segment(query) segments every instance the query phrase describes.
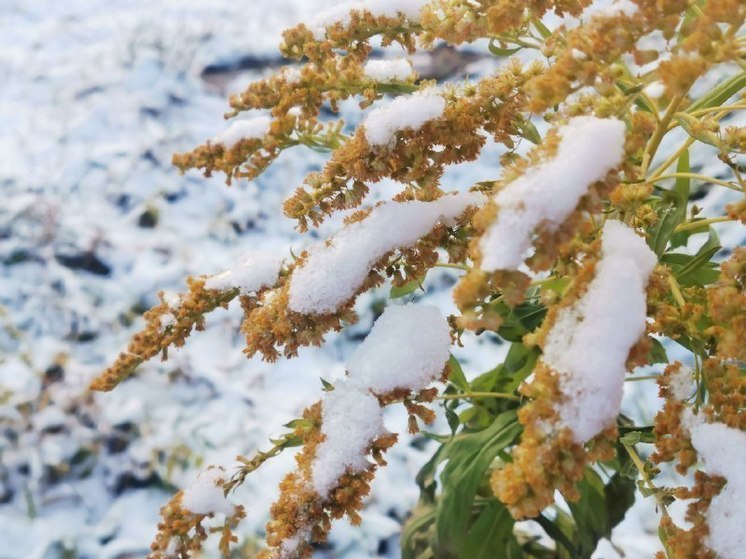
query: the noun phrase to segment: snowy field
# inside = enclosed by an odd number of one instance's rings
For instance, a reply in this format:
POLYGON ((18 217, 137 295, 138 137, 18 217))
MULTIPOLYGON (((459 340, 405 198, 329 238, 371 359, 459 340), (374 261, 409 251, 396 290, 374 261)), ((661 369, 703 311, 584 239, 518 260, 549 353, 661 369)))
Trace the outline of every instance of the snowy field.
MULTIPOLYGON (((386 298, 387 288, 359 299, 360 323, 333 337, 325 347, 302 350, 299 359, 269 364, 242 356, 238 309, 213 313, 206 332, 193 334, 186 348, 171 352, 168 362, 145 364, 139 376, 107 394, 88 394, 86 384, 112 360, 142 323, 141 312, 155 303, 158 290, 182 291, 186 275, 218 272, 252 247, 289 255, 339 227, 339 218, 301 239, 281 212, 281 202, 325 157, 308 151, 287 151, 258 181, 226 187, 220 177, 180 176, 170 164, 171 153, 191 148, 222 129, 227 96, 282 64, 276 49, 282 29, 336 2, 329 0, 121 0, 1 0, 0 5, 0 429, 0 559, 117 559, 145 557, 158 521, 158 510, 174 491, 193 482, 201 468, 212 463, 233 469, 235 456, 268 449, 268 440, 321 396, 321 377, 331 382, 344 376, 343 364, 370 329, 375 311, 386 298)), ((398 557, 397 533, 419 494, 413 478, 432 451, 423 438, 403 437, 375 482, 361 529, 339 521, 321 558, 398 557)), ((239 531, 246 549, 261 541, 263 526, 279 480, 293 465, 292 454, 286 453, 264 465, 235 495, 249 512, 239 531)), ((614 543, 632 559, 650 557, 657 544, 653 502, 641 500, 615 534, 614 543)), ((444 77, 477 76, 498 64, 474 52, 415 59, 420 70, 444 77)), ((496 365, 506 346, 484 336, 470 339, 458 353, 468 374, 478 374, 496 365)), ((476 164, 451 168, 444 183, 458 191, 499 174, 496 149, 488 148, 476 164)), ((455 271, 429 273, 425 298, 448 314, 455 271)), ((639 420, 651 421, 639 411, 653 406, 655 387, 634 383, 627 411, 639 420)), ((727 200, 719 190, 698 201, 705 213, 719 211, 727 200)), ((396 433, 407 430, 403 410, 389 410, 385 424, 396 433)), ((382 199, 396 190, 386 184, 374 189, 370 201, 382 199)), ((732 230, 721 228, 726 246, 743 243, 732 230)), ((596 556, 613 559, 620 555, 605 543, 596 556)), ((354 103, 342 105, 350 124, 357 120, 354 103)))

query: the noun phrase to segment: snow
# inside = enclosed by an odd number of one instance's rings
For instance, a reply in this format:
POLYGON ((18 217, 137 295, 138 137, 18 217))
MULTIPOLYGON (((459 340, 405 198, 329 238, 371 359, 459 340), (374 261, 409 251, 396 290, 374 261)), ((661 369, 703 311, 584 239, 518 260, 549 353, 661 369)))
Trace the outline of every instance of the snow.
POLYGON ((624 123, 616 119, 603 119, 587 116, 573 118, 559 128, 560 140, 555 156, 531 168, 496 194, 493 200, 499 209, 496 219, 489 227, 480 241, 482 257, 481 268, 486 271, 515 270, 519 268, 530 248, 534 231, 540 224, 555 229, 570 215, 591 184, 604 178, 609 171, 622 162, 625 127, 624 123))
POLYGON ((449 225, 469 207, 483 203, 484 195, 468 192, 446 195, 433 202, 412 201, 384 203, 374 208, 364 220, 348 225, 327 242, 322 242, 310 248, 308 256, 303 265, 295 269, 291 278, 289 297, 289 308, 296 312, 307 314, 322 314, 334 312, 354 295, 366 278, 374 264, 387 253, 397 248, 411 246, 433 229, 438 222, 449 225))
POLYGON ((572 430, 577 441, 583 444, 615 422, 620 410, 625 374, 625 365, 630 349, 645 332, 646 320, 646 301, 645 290, 649 276, 657 262, 657 258, 642 238, 621 222, 608 220, 603 229, 601 258, 596 265, 595 275, 584 294, 571 306, 560 311, 547 336, 543 353, 543 361, 560 374, 560 389, 566 398, 559 406, 560 423, 572 430))
POLYGON ((621 15, 629 17, 635 15, 638 11, 638 6, 630 0, 617 0, 610 6, 602 8, 594 12, 594 15, 599 15, 605 17, 613 17, 621 15))
POLYGON ((287 84, 294 84, 300 81, 302 75, 301 71, 299 67, 294 65, 289 65, 282 68, 281 74, 283 78, 287 84))
POLYGON ((672 395, 676 400, 683 401, 687 400, 692 396, 694 389, 692 381, 692 372, 690 368, 685 366, 680 366, 679 369, 673 372, 669 380, 669 387, 672 395))
POLYGON ((665 92, 665 85, 660 81, 654 81, 645 87, 643 92, 652 98, 655 99, 662 97, 665 92))
POLYGON ((441 117, 446 107, 446 102, 437 89, 432 87, 417 91, 414 95, 398 97, 386 105, 372 110, 367 116, 362 124, 367 142, 373 146, 384 146, 392 144, 396 137, 396 132, 407 129, 419 129, 428 121, 441 117))
POLYGON ((212 138, 211 142, 215 144, 222 144, 227 150, 233 147, 240 141, 244 139, 261 139, 269 133, 272 120, 269 116, 262 115, 232 122, 229 127, 212 138))
POLYGON ((244 254, 239 264, 207 279, 204 287, 208 289, 224 290, 238 288, 242 295, 250 295, 265 287, 271 286, 276 283, 284 261, 283 257, 275 254, 257 251, 250 251, 244 254))
POLYGON ((404 306, 389 306, 375 323, 370 333, 348 362, 348 370, 351 379, 363 382, 376 394, 385 394, 399 388, 412 390, 416 392, 422 390, 439 377, 448 359, 451 342, 448 323, 436 307, 423 305, 408 305, 404 306))
POLYGON ((397 59, 374 60, 367 61, 364 67, 364 75, 377 82, 400 81, 404 81, 412 75, 413 71, 411 63, 406 58, 395 58, 397 59))
POLYGON ((347 26, 351 20, 350 16, 352 12, 362 13, 368 12, 377 17, 389 17, 393 18, 402 15, 412 22, 419 22, 421 8, 428 4, 430 0, 354 0, 341 3, 318 14, 305 25, 313 32, 315 39, 321 41, 326 37, 326 29, 337 23, 347 26))
POLYGON ((176 309, 181 305, 182 295, 179 293, 171 291, 163 291, 162 297, 164 302, 169 308, 176 309))
POLYGON ((588 56, 584 51, 574 48, 570 51, 574 59, 579 60, 584 60, 588 59, 588 56))
POLYGON ((194 484, 184 490, 181 501, 182 507, 194 514, 202 515, 215 514, 222 514, 229 516, 234 513, 235 507, 226 498, 221 483, 226 479, 226 473, 222 468, 210 467, 199 474, 194 484))
POLYGON ((160 326, 162 331, 171 326, 176 322, 176 317, 172 312, 168 312, 163 314, 159 317, 160 326))
POLYGON ((322 429, 325 439, 318 447, 312 467, 312 482, 317 493, 326 498, 346 470, 360 471, 368 467, 367 451, 372 441, 384 433, 382 410, 376 395, 383 395, 400 388, 419 392, 439 377, 448 359, 451 341, 449 325, 436 307, 409 304, 402 306, 388 306, 375 323, 371 331, 348 362, 349 376, 335 383, 334 389, 326 394, 323 402, 322 429))
POLYGON ((746 460, 746 432, 729 427, 721 423, 702 423, 692 429, 691 437, 693 446, 701 458, 708 473, 724 477, 728 481, 719 495, 713 499, 706 514, 709 531, 705 544, 715 552, 720 559, 738 559, 743 556, 743 551, 746 546, 746 531, 742 530, 746 522, 746 460))
POLYGON ((318 446, 312 469, 312 482, 315 490, 321 497, 327 497, 338 481, 348 468, 353 471, 362 471, 368 467, 367 450, 373 440, 385 433, 382 410, 376 397, 370 393, 365 386, 357 383, 341 381, 335 384, 334 390, 327 393, 322 404, 322 432, 326 439, 318 446))

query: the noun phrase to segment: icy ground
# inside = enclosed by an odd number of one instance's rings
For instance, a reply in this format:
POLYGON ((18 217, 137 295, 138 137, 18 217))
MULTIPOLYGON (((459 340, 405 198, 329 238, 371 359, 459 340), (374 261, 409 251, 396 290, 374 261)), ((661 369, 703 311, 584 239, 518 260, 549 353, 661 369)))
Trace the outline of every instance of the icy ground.
MULTIPOLYGON (((186 275, 217 272, 248 248, 284 252, 306 246, 280 212, 281 202, 324 157, 303 151, 288 152, 256 183, 225 187, 220 177, 208 181, 193 173, 181 178, 170 165, 171 153, 191 147, 222 130, 227 94, 279 66, 276 50, 281 29, 331 4, 332 0, 158 0, 5 0, 0 3, 0 429, 0 559, 104 559, 144 557, 158 520, 158 509, 176 489, 192 483, 203 465, 216 464, 232 469, 235 455, 267 448, 268 439, 321 395, 319 376, 331 381, 343 376, 342 364, 369 329, 374 307, 385 299, 386 289, 360 300, 361 323, 331 340, 324 348, 303 350, 299 359, 270 365, 242 357, 237 309, 215 312, 206 332, 193 335, 185 349, 171 352, 168 362, 143 365, 141 375, 108 394, 86 394, 85 385, 124 347, 159 290, 181 290, 186 275)), ((396 532, 418 495, 413 476, 431 452, 422 440, 404 439, 390 454, 390 465, 379 474, 361 530, 338 522, 329 548, 318 556, 353 558, 397 556, 396 532)), ((259 539, 278 481, 294 463, 288 452, 261 468, 236 495, 249 511, 241 533, 247 549, 259 539)), ((650 556, 656 544, 653 504, 641 500, 614 539, 630 558, 650 556)), ((446 182, 455 190, 498 175, 495 149, 489 149, 476 165, 451 169, 446 182)), ((497 363, 505 347, 492 340, 470 340, 461 356, 469 373, 480 373, 497 363)), ((427 300, 445 312, 452 310, 448 292, 455 275, 446 271, 429 274, 427 300)), ((494 63, 471 55, 463 57, 477 75, 494 63)), ((390 430, 405 431, 405 417, 395 412, 385 418, 390 430)), ((718 210, 724 201, 717 192, 699 203, 718 210)), ((438 69, 459 69, 459 61, 445 56, 438 69)), ((618 557, 608 545, 597 557, 618 557)), ((373 190, 381 197, 391 190, 390 184, 373 190)), ((632 415, 645 406, 636 398, 632 415)))

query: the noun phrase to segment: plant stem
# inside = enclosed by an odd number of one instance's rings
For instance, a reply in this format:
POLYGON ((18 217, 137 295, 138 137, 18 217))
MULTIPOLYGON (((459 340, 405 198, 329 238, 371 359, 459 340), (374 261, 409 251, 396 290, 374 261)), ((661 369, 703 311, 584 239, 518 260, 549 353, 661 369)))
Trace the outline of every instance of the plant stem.
POLYGON ((684 178, 688 178, 710 183, 717 184, 742 193, 742 189, 738 186, 732 183, 704 175, 693 173, 673 173, 659 176, 650 182, 658 182, 667 179, 684 178))
POLYGON ((625 379, 625 382, 632 382, 650 380, 656 379, 660 377, 662 375, 657 374, 653 374, 651 375, 647 375, 635 377, 630 377, 625 379))
POLYGON ((465 271, 469 271, 473 269, 469 266, 463 264, 441 263, 437 263, 436 262, 435 267, 449 268, 453 269, 457 269, 465 271))
POLYGON ((727 216, 721 216, 717 217, 692 221, 686 222, 679 225, 674 229, 675 232, 679 232, 691 230, 710 225, 710 224, 717 223, 733 221, 733 219, 727 216))
POLYGON ((687 150, 695 141, 693 137, 689 137, 684 144, 662 164, 658 167, 656 169, 652 174, 648 182, 653 182, 659 177, 672 165, 676 162, 683 152, 687 150))
POLYGON ((642 162, 641 175, 645 175, 650 165, 663 138, 668 130, 668 125, 676 112, 679 106, 685 97, 686 93, 679 93, 671 101, 666 111, 662 117, 657 127, 653 136, 646 147, 642 162))
POLYGON ((705 114, 712 112, 724 111, 731 112, 729 111, 741 110, 746 109, 746 104, 739 103, 735 103, 735 104, 719 106, 705 108, 694 111, 688 114, 691 116, 697 116, 705 114))
POLYGON ((662 515, 666 518, 668 515, 666 505, 660 496, 657 488, 649 477, 645 468, 645 464, 640 457, 633 445, 622 443, 624 447, 645 483, 651 491, 656 501, 661 509, 662 515))

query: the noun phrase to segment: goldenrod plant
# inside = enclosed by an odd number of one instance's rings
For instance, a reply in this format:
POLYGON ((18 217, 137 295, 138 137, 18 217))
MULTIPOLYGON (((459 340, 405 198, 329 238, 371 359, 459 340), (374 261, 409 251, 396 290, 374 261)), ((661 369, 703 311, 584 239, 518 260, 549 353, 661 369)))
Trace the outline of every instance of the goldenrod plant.
POLYGON ((145 313, 146 325, 116 361, 92 383, 92 389, 109 391, 135 373, 139 364, 185 343, 194 330, 203 330, 207 313, 236 301, 242 306, 246 356, 294 357, 301 346, 322 345, 326 335, 355 322, 358 295, 391 282, 390 302, 348 362, 346 378, 324 386, 323 394, 269 449, 239 460, 234 471, 214 467, 165 505, 150 558, 194 557, 209 534, 220 533, 220 550, 229 558, 235 527, 247 513, 231 501, 248 475, 285 449, 298 446, 297 467, 282 482, 267 525, 263 558, 306 558, 327 536, 333 520, 346 516, 356 524, 374 476, 397 437, 381 421, 385 406, 405 406, 413 433, 443 413, 451 432, 435 436, 432 457, 416 477, 422 494, 400 536, 403 558, 588 558, 638 498, 654 498, 660 518, 661 557, 742 559, 746 543, 746 292, 746 247, 722 247, 714 224, 737 228, 746 223, 746 128, 727 124, 746 107, 746 3, 741 0, 620 0, 595 4, 592 0, 371 0, 347 2, 285 32, 281 49, 288 66, 231 97, 226 130, 191 151, 173 156, 180 171, 224 172, 228 182, 259 176, 283 151, 301 146, 330 154, 328 160, 285 200, 284 212, 304 233, 337 212, 347 212, 343 228, 297 255, 254 251, 221 274, 188 278, 186 293, 160 295, 161 303, 145 313), (444 44, 482 48, 494 59, 495 72, 479 80, 442 83, 419 78, 408 57, 444 44), (481 376, 467 375, 449 351, 466 333, 495 334, 510 344, 505 360, 481 376), (462 277, 452 290, 457 312, 447 318, 429 304, 401 304, 435 267, 455 268, 462 277), (620 412, 626 381, 657 382, 664 402, 652 425, 636 424, 620 412), (477 160, 489 143, 503 147, 493 179, 470 185, 444 183, 446 167, 477 160), (703 190, 723 190, 721 213, 705 216, 692 200, 703 190), (392 200, 370 205, 365 195, 385 178, 402 185, 392 200), (341 101, 358 99, 362 118, 356 129, 333 117, 341 101), (694 485, 672 488, 660 474, 670 463, 682 474, 693 472, 694 485), (674 520, 667 510, 676 499, 688 502, 687 525, 674 520), (661 374, 634 374, 639 366, 657 364, 661 374), (667 349, 675 347, 682 358, 669 363, 667 349))

